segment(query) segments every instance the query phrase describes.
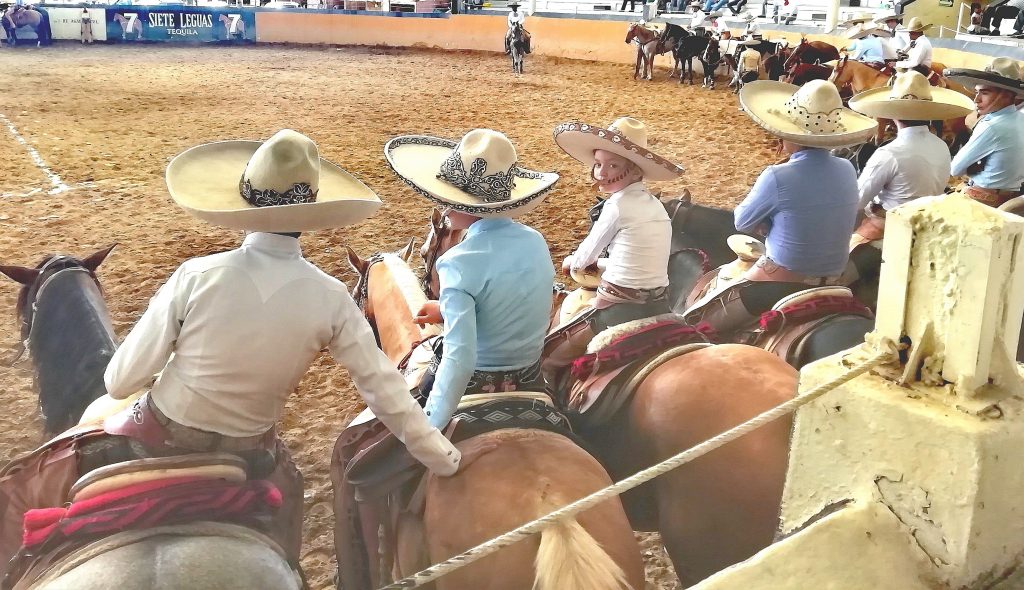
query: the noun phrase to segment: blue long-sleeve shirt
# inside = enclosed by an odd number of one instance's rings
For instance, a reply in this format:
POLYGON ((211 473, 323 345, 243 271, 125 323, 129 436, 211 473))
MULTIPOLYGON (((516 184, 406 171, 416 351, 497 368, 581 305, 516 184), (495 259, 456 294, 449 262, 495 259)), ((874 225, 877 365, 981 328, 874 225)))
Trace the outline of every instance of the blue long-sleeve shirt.
POLYGON ((847 46, 847 50, 851 59, 863 62, 883 62, 885 57, 882 43, 880 38, 869 36, 864 38, 857 40, 847 46))
POLYGON ((831 156, 825 149, 807 148, 793 154, 787 163, 770 166, 763 171, 747 196, 734 212, 737 230, 750 232, 762 222, 771 221, 771 227, 766 240, 766 253, 769 258, 789 270, 813 277, 838 276, 844 271, 848 258, 850 237, 854 230, 858 208, 858 189, 856 172, 850 162, 831 156))
POLYGON ((970 140, 963 146, 952 160, 950 172, 954 176, 964 175, 972 164, 984 160, 984 165, 981 172, 971 175, 971 179, 974 184, 983 188, 1006 190, 1019 190, 1024 182, 1024 112, 1018 111, 1013 104, 996 112, 985 115, 976 125, 970 140))
POLYGON ((445 325, 443 354, 425 410, 432 425, 442 428, 449 422, 475 370, 509 370, 529 367, 540 359, 551 312, 554 271, 546 241, 536 230, 506 218, 491 218, 478 221, 471 225, 462 241, 439 258, 436 267, 439 275, 441 312, 445 325))

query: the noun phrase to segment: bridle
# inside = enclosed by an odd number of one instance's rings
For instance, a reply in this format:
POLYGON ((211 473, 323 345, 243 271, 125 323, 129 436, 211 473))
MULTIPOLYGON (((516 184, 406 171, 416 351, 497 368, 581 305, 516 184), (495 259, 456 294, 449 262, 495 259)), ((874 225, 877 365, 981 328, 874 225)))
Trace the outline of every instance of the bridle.
POLYGON ((832 74, 828 80, 834 83, 840 91, 852 84, 852 80, 845 83, 840 86, 839 82, 848 61, 848 56, 845 56, 839 60, 832 74))

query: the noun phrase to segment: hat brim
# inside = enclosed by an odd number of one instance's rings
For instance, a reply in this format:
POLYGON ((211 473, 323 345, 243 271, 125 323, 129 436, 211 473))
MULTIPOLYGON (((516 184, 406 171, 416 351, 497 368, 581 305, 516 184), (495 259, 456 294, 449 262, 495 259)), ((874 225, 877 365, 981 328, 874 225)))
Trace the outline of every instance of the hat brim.
POLYGON ((890 86, 863 91, 852 97, 849 102, 850 108, 870 117, 894 120, 917 120, 926 121, 954 119, 964 117, 974 110, 974 103, 972 99, 958 92, 945 88, 931 87, 932 100, 902 99, 890 99, 890 86))
POLYGON ((887 14, 880 17, 875 17, 874 22, 880 23, 884 23, 890 20, 895 20, 901 22, 904 20, 904 16, 895 14, 887 14))
POLYGON ((437 137, 417 135, 395 137, 385 144, 384 154, 393 171, 417 192, 439 205, 482 218, 493 217, 516 217, 534 209, 543 199, 559 178, 558 174, 539 172, 518 167, 515 174, 514 184, 509 201, 488 203, 437 177, 443 163, 457 146, 458 142, 437 137))
POLYGON ((783 116, 780 111, 785 103, 800 88, 796 85, 775 81, 764 80, 747 83, 743 86, 739 95, 741 106, 752 120, 771 134, 796 144, 811 147, 833 148, 853 146, 866 142, 877 130, 877 121, 844 107, 841 111, 841 123, 848 129, 842 133, 826 134, 812 134, 783 116))
POLYGON ((166 168, 165 180, 172 199, 190 214, 215 225, 236 229, 267 232, 301 232, 335 228, 356 224, 373 215, 382 204, 375 193, 352 175, 331 162, 321 158, 317 200, 311 203, 258 207, 250 205, 240 194, 239 183, 250 159, 263 142, 257 141, 221 141, 193 147, 175 157, 166 168))
POLYGON ((654 181, 673 180, 683 173, 683 167, 667 160, 644 147, 637 145, 616 131, 594 126, 579 122, 570 122, 559 125, 554 132, 554 139, 557 145, 573 158, 585 164, 593 165, 594 150, 600 149, 622 156, 637 165, 642 171, 646 179, 654 181))
POLYGON ((1024 95, 1024 81, 1016 80, 1002 76, 993 72, 981 70, 959 68, 945 69, 943 75, 972 90, 977 85, 995 87, 1015 92, 1018 95, 1024 95))

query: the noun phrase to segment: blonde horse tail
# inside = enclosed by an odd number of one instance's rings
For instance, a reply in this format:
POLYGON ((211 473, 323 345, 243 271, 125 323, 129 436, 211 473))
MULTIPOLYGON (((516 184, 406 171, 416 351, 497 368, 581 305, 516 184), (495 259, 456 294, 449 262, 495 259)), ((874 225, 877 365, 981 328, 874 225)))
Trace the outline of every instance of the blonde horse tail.
POLYGON ((623 570, 600 545, 595 538, 574 519, 559 522, 543 531, 535 563, 536 574, 534 590, 621 590, 630 588, 623 570))

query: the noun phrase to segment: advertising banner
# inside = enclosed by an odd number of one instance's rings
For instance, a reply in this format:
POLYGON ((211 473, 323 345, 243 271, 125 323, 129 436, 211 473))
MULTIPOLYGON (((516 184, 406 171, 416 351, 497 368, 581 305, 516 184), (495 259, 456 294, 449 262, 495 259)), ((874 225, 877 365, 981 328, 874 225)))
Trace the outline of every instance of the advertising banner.
POLYGON ((105 10, 101 7, 91 7, 47 7, 53 38, 60 40, 80 40, 87 31, 82 31, 84 26, 89 27, 94 41, 106 41, 106 23, 105 10), (86 21, 83 26, 83 17, 86 21))
POLYGON ((106 39, 117 42, 160 41, 165 42, 210 42, 255 41, 256 37, 255 11, 235 8, 212 8, 181 6, 108 6, 105 11, 106 39))

